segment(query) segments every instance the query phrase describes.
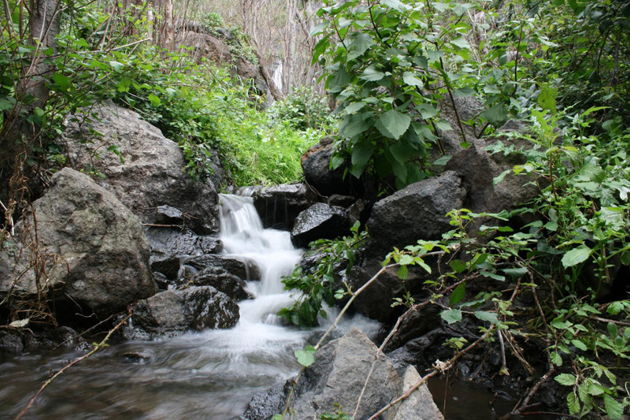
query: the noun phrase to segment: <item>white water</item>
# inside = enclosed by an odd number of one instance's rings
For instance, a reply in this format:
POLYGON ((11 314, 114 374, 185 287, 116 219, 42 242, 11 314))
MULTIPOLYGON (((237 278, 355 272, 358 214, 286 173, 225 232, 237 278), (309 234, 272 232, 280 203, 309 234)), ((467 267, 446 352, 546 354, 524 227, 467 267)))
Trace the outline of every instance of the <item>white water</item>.
MULTIPOLYGON (((101 418, 157 420, 176 419, 233 419, 241 414, 252 395, 294 375, 299 369, 292 352, 303 346, 308 336, 314 332, 283 326, 275 313, 292 302, 291 296, 282 289, 281 276, 290 273, 301 257, 301 251, 293 248, 288 233, 263 228, 250 198, 221 194, 222 213, 221 222, 221 238, 227 255, 254 260, 261 269, 262 281, 252 281, 247 284, 255 299, 240 302, 240 320, 234 328, 227 330, 209 330, 156 341, 136 341, 113 346, 89 358, 60 376, 46 391, 29 413, 31 419, 90 419, 101 418), (127 354, 140 354, 145 357, 139 362, 130 362, 127 354)), ((7 414, 12 418, 44 379, 80 354, 65 353, 56 356, 25 355, 0 364, 0 379, 5 385, 0 388, 0 418, 7 414)), ((342 322, 339 327, 342 331, 353 325, 369 333, 374 331, 376 323, 360 317, 342 322)), ((329 321, 336 315, 334 311, 329 311, 329 321)))

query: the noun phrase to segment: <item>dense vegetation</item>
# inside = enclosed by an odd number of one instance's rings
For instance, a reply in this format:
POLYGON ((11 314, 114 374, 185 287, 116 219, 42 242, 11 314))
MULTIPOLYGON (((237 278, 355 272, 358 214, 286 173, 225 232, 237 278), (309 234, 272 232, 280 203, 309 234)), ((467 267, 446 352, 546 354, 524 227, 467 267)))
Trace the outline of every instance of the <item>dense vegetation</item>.
MULTIPOLYGON (((325 22, 313 31, 321 37, 313 56, 324 64, 327 90, 336 97, 342 120, 332 167, 346 165, 348 173, 359 178, 367 172, 381 180, 381 189, 398 188, 431 175, 428 150, 440 147, 440 130, 456 129, 466 147, 466 124, 487 137, 510 118, 528 122, 530 132, 517 135, 527 146, 517 147, 518 142, 498 142, 489 150, 493 153, 521 154, 526 160, 511 171, 538 180, 542 188, 538 197, 524 207, 495 214, 476 214, 464 208, 450 213, 453 229, 439 241, 421 241, 390 253, 383 265, 399 268, 399 276, 406 278, 409 266, 417 265, 432 273, 438 253, 441 276, 430 276, 424 285, 434 292, 428 300, 418 301, 411 294, 397 298, 393 305, 406 305, 412 309, 431 303, 442 306, 441 317, 450 325, 468 317, 478 320, 482 334, 496 328, 501 345, 507 341, 515 358, 530 372, 531 367, 520 353, 518 340, 525 337, 541 340, 549 361, 549 375, 568 389, 566 400, 569 413, 576 416, 603 414, 619 420, 630 402, 627 387, 618 377, 628 359, 630 302, 626 299, 630 224, 630 173, 627 163, 630 141, 628 102, 628 52, 630 12, 629 2, 585 1, 466 3, 456 1, 428 2, 388 0, 367 3, 353 0, 344 2, 328 1, 318 13, 325 22), (453 128, 439 111, 465 96, 477 96, 486 106, 468 122, 456 114, 453 128), (503 290, 476 292, 481 279, 491 279, 503 285, 503 290), (536 304, 528 311, 516 302, 522 297, 536 304)), ((312 326, 322 305, 356 292, 340 289, 339 275, 354 263, 358 236, 313 244, 313 248, 327 257, 306 275, 298 271, 284 281, 287 286, 306 292, 303 298, 282 313, 293 322, 312 326)), ((462 338, 447 343, 457 352, 469 343, 462 338)), ((500 374, 509 375, 505 361, 500 374)))

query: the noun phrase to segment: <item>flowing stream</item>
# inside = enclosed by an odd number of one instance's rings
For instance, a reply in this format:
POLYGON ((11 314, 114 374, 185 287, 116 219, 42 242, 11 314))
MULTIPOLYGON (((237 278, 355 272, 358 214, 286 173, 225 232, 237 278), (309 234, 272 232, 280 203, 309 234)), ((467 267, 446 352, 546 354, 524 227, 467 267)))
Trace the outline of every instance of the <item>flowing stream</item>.
MULTIPOLYGON (((253 394, 290 377, 298 370, 293 354, 313 332, 281 326, 276 311, 292 302, 291 296, 282 289, 281 276, 289 274, 300 259, 301 252, 292 246, 288 232, 264 229, 250 198, 221 194, 221 238, 224 244, 224 253, 253 260, 259 265, 262 280, 248 283, 248 289, 256 298, 240 302, 240 321, 234 328, 227 330, 209 330, 156 341, 137 341, 111 346, 65 372, 41 395, 27 417, 31 419, 230 419, 240 415, 253 394)), ((23 355, 0 365, 0 418, 10 418, 18 412, 47 377, 76 357, 80 353, 64 353, 55 355, 23 355)), ((359 322, 366 328, 374 327, 374 323, 359 322)))

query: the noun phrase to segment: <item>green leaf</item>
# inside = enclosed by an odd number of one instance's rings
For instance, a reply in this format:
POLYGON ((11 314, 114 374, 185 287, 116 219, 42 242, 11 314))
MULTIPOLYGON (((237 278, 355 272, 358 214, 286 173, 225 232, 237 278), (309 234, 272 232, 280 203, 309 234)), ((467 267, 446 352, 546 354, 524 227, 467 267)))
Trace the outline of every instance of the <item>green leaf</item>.
POLYGON ((59 73, 55 73, 54 75, 53 73, 52 79, 54 83, 55 89, 61 91, 67 91, 71 88, 72 83, 70 78, 64 75, 59 73))
POLYGON ((479 115, 487 120, 492 123, 501 123, 507 119, 507 113, 504 105, 500 104, 492 107, 486 110, 479 115))
POLYGON ((354 137, 364 132, 369 129, 372 125, 372 123, 365 113, 360 114, 355 114, 347 118, 346 123, 341 127, 340 133, 343 137, 350 138, 354 137))
POLYGON ((456 287, 451 294, 449 298, 449 304, 451 305, 455 305, 463 300, 465 296, 466 283, 464 282, 463 282, 456 287))
POLYGON ((375 149, 375 145, 368 140, 362 140, 355 145, 352 150, 351 160, 352 166, 351 172, 355 177, 359 177, 363 172, 364 169, 372 156, 375 149))
POLYGON ((538 105, 545 110, 548 110, 554 113, 556 112, 556 105, 557 89, 552 87, 548 84, 543 84, 541 87, 541 91, 537 99, 538 105))
POLYGON ((477 319, 484 321, 489 322, 496 325, 499 323, 496 313, 484 311, 476 311, 474 314, 477 319))
POLYGON ((585 351, 587 350, 587 346, 580 340, 576 339, 571 340, 571 342, 575 347, 583 351, 585 351))
POLYGON ((117 71, 121 70, 124 66, 125 65, 117 61, 110 61, 109 64, 112 68, 113 70, 117 71))
POLYGON ((13 108, 16 101, 13 97, 6 97, 4 98, 0 98, 0 112, 11 109, 13 108))
POLYGON ((569 410, 570 414, 575 415, 579 413, 580 411, 580 404, 579 400, 575 394, 570 392, 567 396, 567 406, 569 410))
POLYGON ((151 94, 147 96, 152 106, 156 107, 160 105, 161 103, 161 101, 159 97, 153 94, 151 94))
POLYGON ((423 82, 414 75, 414 73, 410 72, 404 72, 403 75, 403 80, 405 84, 412 86, 422 87, 423 86, 423 82))
POLYGON ((363 108, 366 104, 365 102, 354 102, 349 104, 349 105, 345 107, 344 112, 347 114, 352 114, 358 111, 363 108))
POLYGON ((374 43, 370 35, 363 33, 359 33, 354 36, 348 48, 349 52, 348 55, 347 60, 352 60, 357 58, 364 54, 374 43))
POLYGON ((623 404, 613 398, 609 395, 603 395, 605 409, 608 416, 611 420, 617 420, 622 419, 623 415, 623 404))
POLYGON ((457 259, 449 262, 449 266, 457 273, 461 273, 467 270, 467 265, 462 261, 457 259))
POLYGON ((299 364, 305 367, 309 367, 311 365, 315 362, 315 354, 316 350, 312 345, 308 345, 303 349, 294 351, 294 354, 299 364))
POLYGON ((400 12, 406 10, 408 6, 403 3, 399 0, 381 0, 381 4, 385 5, 391 8, 400 12))
POLYGON ((463 37, 456 39, 451 41, 450 43, 455 46, 462 49, 470 49, 470 45, 467 40, 463 37))
POLYGON ((407 115, 394 110, 390 110, 381 116, 378 121, 381 124, 376 126, 382 134, 393 139, 399 139, 407 130, 411 122, 411 118, 407 115))
POLYGON ((503 269, 502 271, 509 276, 518 278, 528 273, 528 269, 523 267, 518 267, 520 268, 513 268, 503 269))
POLYGON ((372 66, 368 66, 364 71, 361 76, 359 76, 360 79, 368 81, 378 81, 382 79, 385 75, 384 73, 377 70, 372 66))
POLYGON ((576 383, 576 378, 575 376, 571 374, 564 373, 558 375, 554 378, 556 382, 557 382, 564 386, 574 386, 576 383))
POLYGON ((591 253, 591 249, 584 245, 577 248, 571 250, 564 254, 561 261, 562 265, 566 268, 574 266, 583 262, 587 260, 591 253))
POLYGON ((461 310, 455 309, 448 309, 450 310, 445 310, 440 313, 441 318, 449 324, 453 324, 453 323, 461 321, 462 317, 462 313, 461 310))
POLYGON ((416 108, 421 115, 423 119, 429 119, 435 117, 438 113, 439 112, 437 107, 431 104, 425 103, 423 104, 416 105, 416 108))
POLYGON ((551 361, 552 363, 557 366, 562 366, 563 364, 563 360, 561 356, 558 352, 554 352, 550 354, 551 361))
POLYGON ((352 79, 351 75, 343 68, 338 69, 327 81, 327 87, 330 92, 335 93, 340 92, 349 84, 352 79))

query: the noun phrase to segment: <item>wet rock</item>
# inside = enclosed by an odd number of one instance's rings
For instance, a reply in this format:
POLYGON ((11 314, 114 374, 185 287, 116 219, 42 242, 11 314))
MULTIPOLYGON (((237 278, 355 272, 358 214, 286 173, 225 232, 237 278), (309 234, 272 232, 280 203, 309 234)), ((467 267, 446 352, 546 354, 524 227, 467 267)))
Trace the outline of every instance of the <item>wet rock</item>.
MULTIPOLYGON (((394 398, 402 394, 405 385, 409 385, 417 376, 413 375, 415 369, 407 372, 403 380, 387 357, 376 358, 378 348, 359 330, 353 329, 342 337, 327 344, 318 351, 315 363, 304 370, 297 382, 292 399, 289 404, 289 411, 295 419, 319 419, 322 414, 340 411, 352 414, 373 362, 374 369, 365 389, 364 395, 358 409, 356 419, 362 419, 372 415, 394 398)), ((401 411, 387 414, 389 419, 406 420, 408 412, 432 413, 435 417, 421 417, 428 419, 442 419, 426 387, 413 395, 409 405, 401 411)), ((266 413, 272 411, 265 408, 266 400, 259 399, 258 412, 266 413)), ((269 398, 269 406, 278 405, 278 398, 269 398)), ((253 419, 261 417, 244 417, 253 419)))
POLYGON ((219 268, 243 280, 261 280, 261 275, 260 270, 254 261, 241 258, 237 258, 221 255, 204 255, 193 257, 182 259, 182 265, 190 267, 194 269, 193 272, 203 270, 209 268, 219 268))
POLYGON ((331 170, 329 165, 333 150, 332 138, 326 137, 317 144, 308 149, 301 158, 301 162, 305 178, 309 185, 313 186, 321 195, 328 196, 335 194, 348 195, 353 189, 350 180, 343 177, 343 170, 339 168, 335 170, 331 170))
POLYGON ((343 208, 331 206, 323 203, 316 203, 298 215, 291 233, 291 239, 295 246, 301 247, 305 247, 312 241, 319 239, 332 239, 348 233, 350 226, 350 221, 345 210, 343 208))
POLYGON ((146 230, 146 235, 150 245, 152 255, 159 257, 184 256, 190 256, 220 253, 223 248, 221 241, 217 238, 213 236, 200 236, 189 230, 184 230, 168 228, 150 228, 146 230))
POLYGON ((249 402, 241 419, 246 420, 265 420, 269 419, 275 415, 284 411, 286 401, 286 397, 290 391, 290 383, 284 384, 278 384, 264 391, 256 393, 249 402))
POLYGON ((167 205, 157 206, 156 213, 156 223, 178 225, 183 225, 184 221, 184 216, 182 211, 176 208, 167 205))
POLYGON ((164 335, 173 335, 188 330, 201 330, 209 328, 232 328, 239 320, 239 310, 238 305, 223 293, 210 286, 199 286, 176 291, 168 290, 157 294, 147 299, 141 300, 134 305, 132 318, 123 329, 123 335, 128 339, 146 339, 164 335))
POLYGON ((209 180, 197 181, 186 175, 183 154, 176 143, 164 137, 159 129, 142 120, 136 112, 109 103, 105 103, 94 107, 90 112, 69 117, 67 127, 62 139, 72 167, 98 174, 95 178, 96 182, 113 193, 146 223, 156 223, 160 217, 157 213, 158 206, 174 206, 182 212, 186 226, 201 234, 215 233, 218 228, 218 196, 214 186, 209 180))
POLYGON ((199 286, 211 286, 224 293, 230 298, 238 301, 251 298, 252 297, 246 290, 246 284, 244 280, 234 275, 219 267, 208 267, 193 276, 190 280, 188 284, 199 286))
POLYGON ((300 183, 294 184, 285 184, 268 187, 247 187, 241 190, 252 196, 254 201, 254 205, 263 223, 264 227, 286 230, 290 230, 294 223, 295 219, 299 213, 307 208, 317 201, 317 195, 306 184, 300 183))
POLYGON ((440 238, 442 234, 452 229, 446 214, 451 210, 461 208, 463 204, 466 192, 458 175, 452 171, 447 171, 438 177, 427 179, 410 185, 375 203, 368 221, 367 226, 371 239, 372 248, 386 253, 394 247, 403 247, 407 245, 414 244, 421 239, 428 240, 440 238))
POLYGON ((63 326, 42 331, 36 331, 26 328, 16 328, 4 327, 0 328, 0 361, 5 358, 20 354, 24 352, 47 351, 59 349, 70 350, 85 350, 88 346, 87 342, 81 337, 70 327, 63 326))
POLYGON ((52 177, 52 185, 44 196, 34 202, 31 213, 25 215, 16 227, 16 240, 0 255, 0 293, 18 294, 26 297, 38 295, 38 287, 42 293, 51 293, 57 301, 57 308, 72 306, 67 311, 73 313, 79 312, 89 315, 93 312, 102 317, 118 312, 135 300, 151 296, 157 290, 149 269, 149 249, 139 220, 110 192, 94 183, 90 177, 66 167, 52 177), (45 268, 46 278, 40 276, 45 268))

